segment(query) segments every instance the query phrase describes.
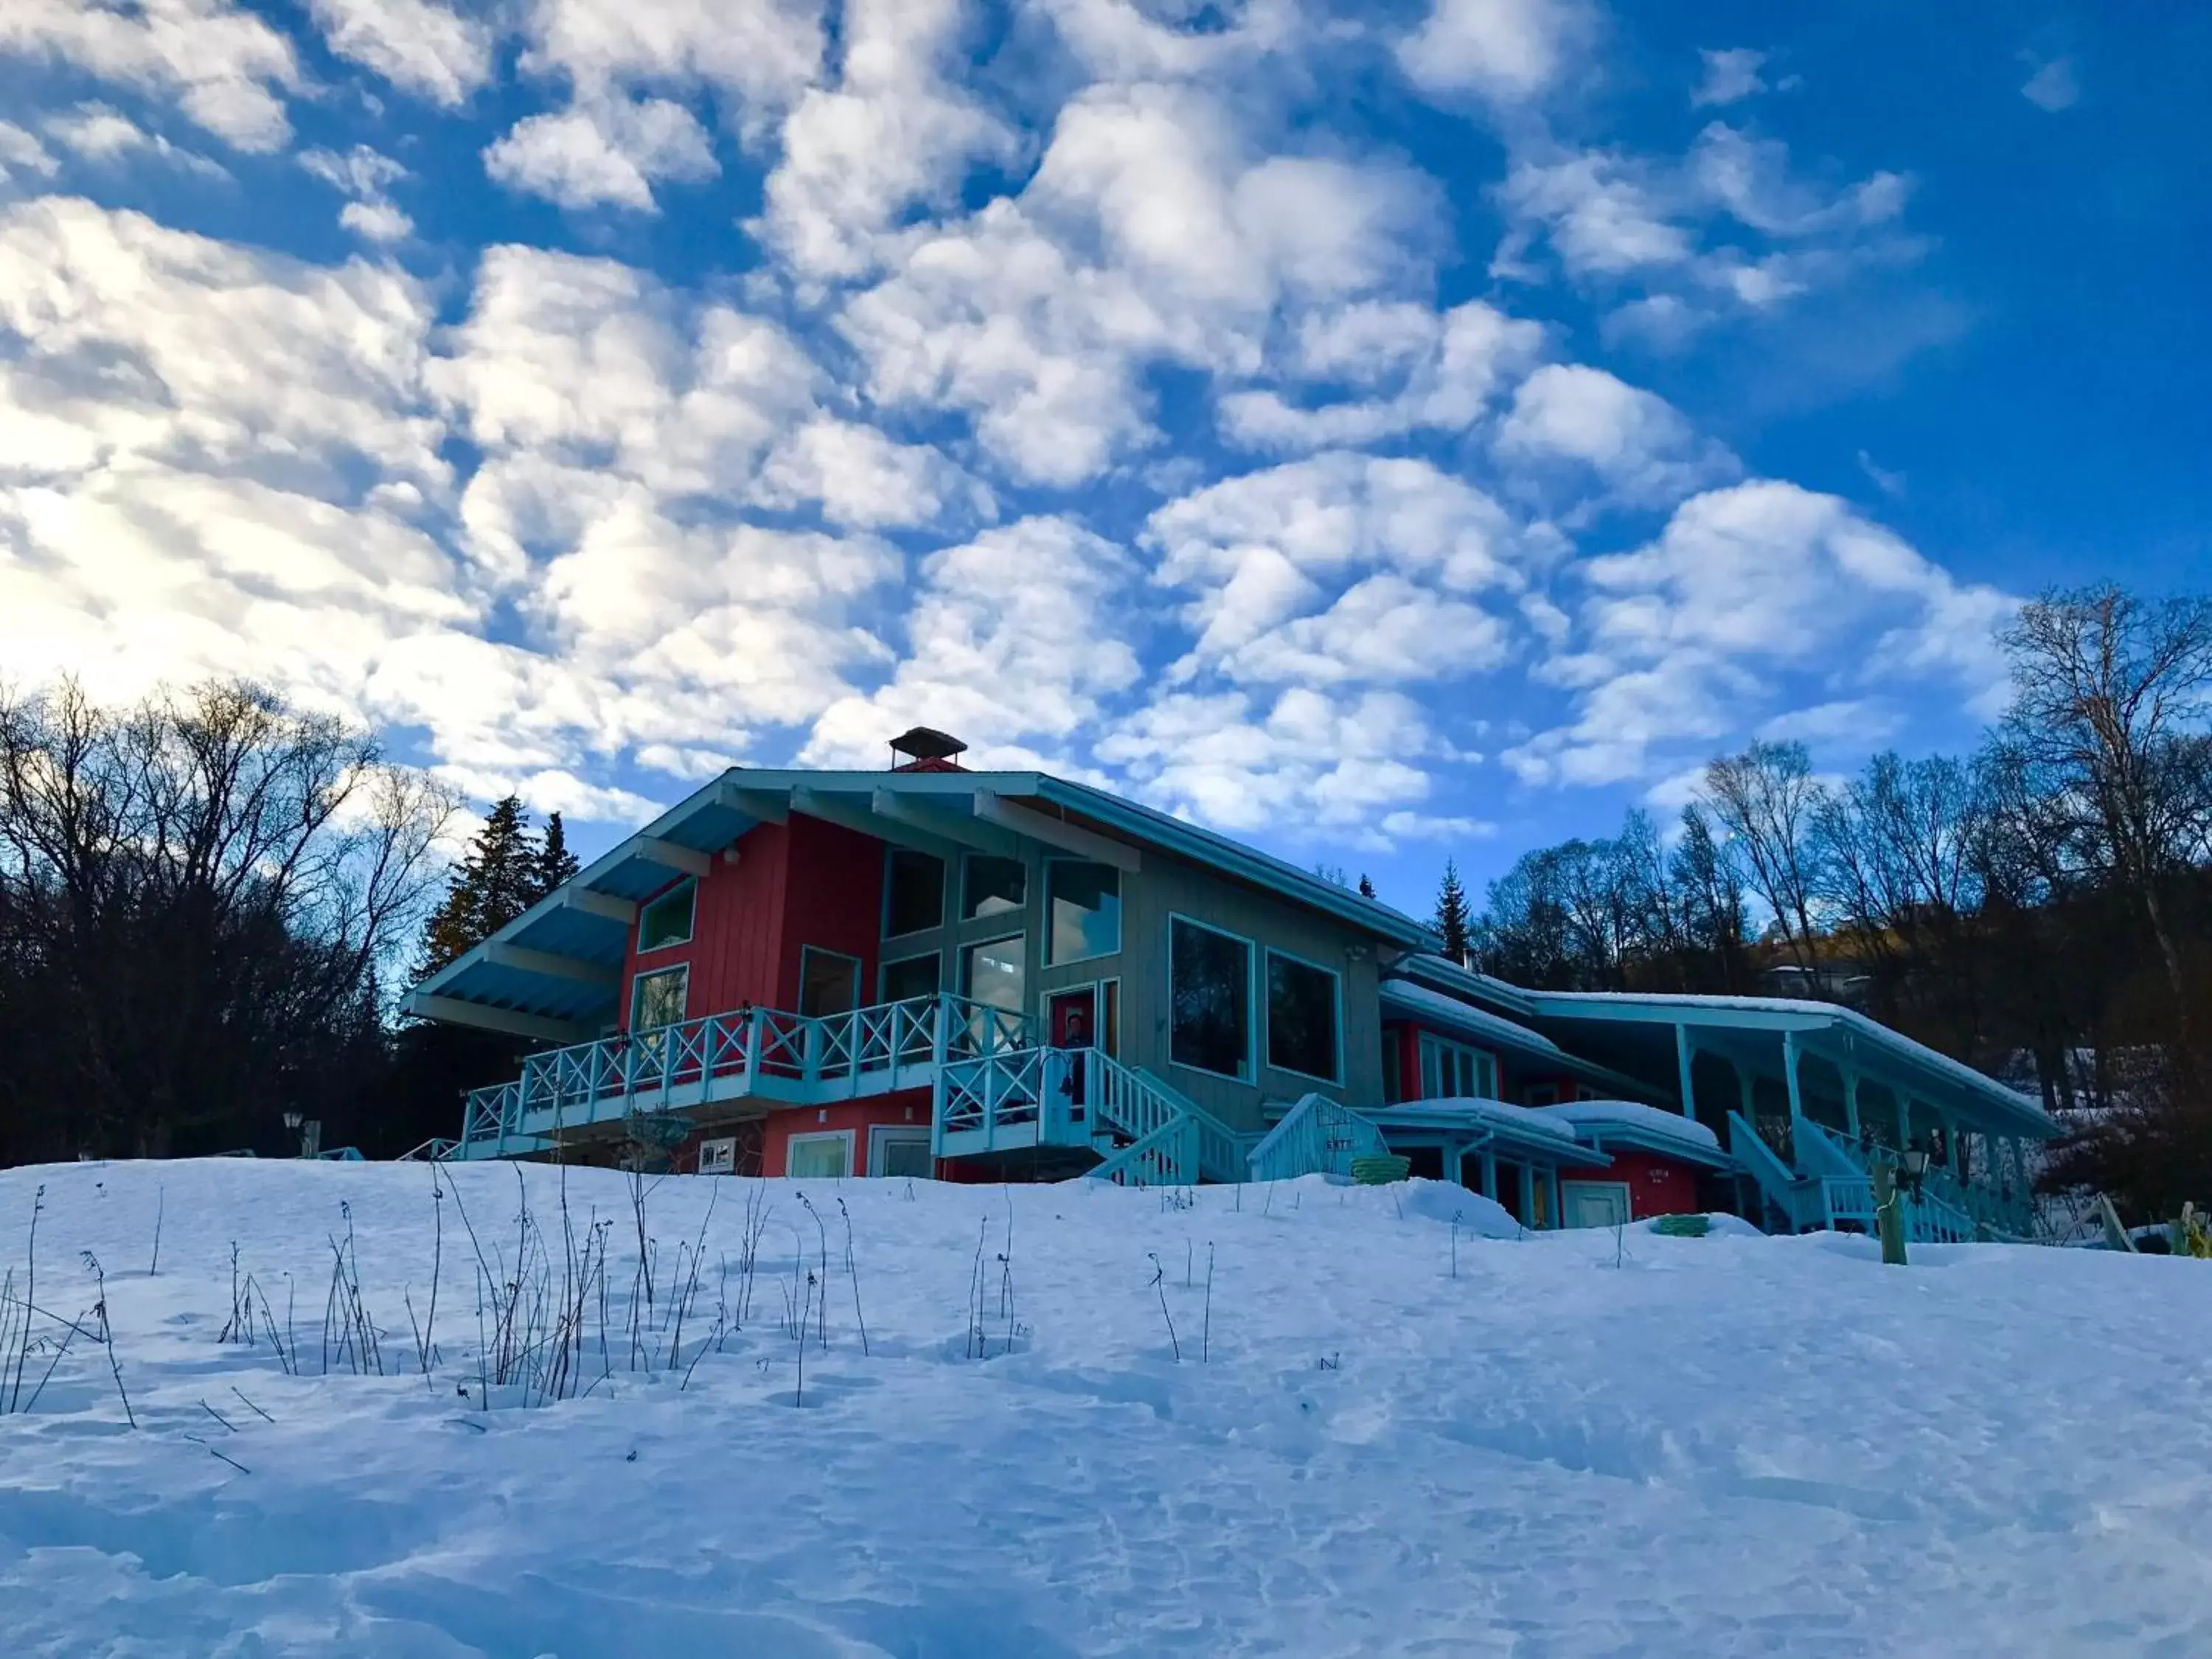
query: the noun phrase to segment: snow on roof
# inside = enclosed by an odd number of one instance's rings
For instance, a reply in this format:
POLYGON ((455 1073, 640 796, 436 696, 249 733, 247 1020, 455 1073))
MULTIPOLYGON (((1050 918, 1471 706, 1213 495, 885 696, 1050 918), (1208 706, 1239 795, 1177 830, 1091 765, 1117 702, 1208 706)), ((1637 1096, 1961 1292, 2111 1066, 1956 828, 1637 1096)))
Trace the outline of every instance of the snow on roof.
POLYGON ((2029 1119, 2056 1132, 2040 1102, 1962 1061, 1947 1055, 1853 1009, 1837 1003, 1802 999, 1640 992, 1532 992, 1533 1011, 1540 1015, 1571 1018, 1587 1009, 1589 1017, 1601 1018, 1606 1006, 1638 1006, 1718 1012, 1790 1013, 1844 1027, 1873 1039, 1879 1046, 1986 1096, 1998 1097, 2029 1119))
POLYGON ((1478 1036, 1521 1049, 1564 1060, 1569 1058, 1555 1042, 1537 1031, 1500 1016, 1467 1004, 1441 992, 1401 979, 1387 979, 1379 988, 1383 1001, 1466 1034, 1478 1036))
POLYGON ((1671 1142, 1711 1155, 1722 1152, 1718 1139, 1709 1127, 1678 1113, 1625 1100, 1589 1100, 1558 1103, 1530 1109, 1567 1124, 1581 1139, 1598 1140, 1607 1128, 1632 1130, 1644 1139, 1671 1142))
POLYGON ((1395 1118, 1424 1116, 1461 1120, 1493 1127, 1523 1139, 1550 1139, 1571 1144, 1577 1139, 1571 1126, 1544 1118, 1538 1109, 1480 1097, 1461 1097, 1403 1102, 1367 1114, 1386 1124, 1395 1118))

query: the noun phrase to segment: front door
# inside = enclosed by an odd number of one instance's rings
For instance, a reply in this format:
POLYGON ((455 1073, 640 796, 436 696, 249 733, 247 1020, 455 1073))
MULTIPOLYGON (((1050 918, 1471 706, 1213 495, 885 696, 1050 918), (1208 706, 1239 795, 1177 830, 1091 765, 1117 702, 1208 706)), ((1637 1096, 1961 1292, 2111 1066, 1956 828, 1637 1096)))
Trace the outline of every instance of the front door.
MULTIPOLYGON (((1052 994, 1048 1001, 1048 1030, 1050 1046, 1062 1049, 1089 1049, 1097 1043, 1096 986, 1052 994)), ((1080 1117, 1085 1103, 1084 1056, 1071 1056, 1063 1088, 1074 1116, 1080 1117)))
POLYGON ((1565 1225, 1570 1228, 1611 1228, 1626 1224, 1631 1219, 1630 1189, 1626 1182, 1562 1182, 1561 1189, 1565 1225))

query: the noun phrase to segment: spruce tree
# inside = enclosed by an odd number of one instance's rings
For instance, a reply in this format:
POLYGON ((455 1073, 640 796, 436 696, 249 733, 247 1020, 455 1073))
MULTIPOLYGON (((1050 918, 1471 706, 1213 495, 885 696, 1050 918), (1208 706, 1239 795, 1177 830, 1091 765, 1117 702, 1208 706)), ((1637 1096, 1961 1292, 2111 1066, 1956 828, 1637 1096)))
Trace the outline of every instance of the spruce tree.
POLYGON ((1434 926, 1443 938, 1445 955, 1455 963, 1465 963, 1470 949, 1470 916, 1465 891, 1456 870, 1455 860, 1448 857, 1438 891, 1434 926))
POLYGON ((532 884, 532 902, 545 896, 574 878, 580 869, 578 859, 567 848, 562 814, 556 811, 549 814, 534 861, 532 884))
POLYGON ((535 889, 541 850, 529 836, 526 816, 518 798, 511 795, 493 806, 483 829, 471 840, 466 855, 450 878, 447 895, 425 929, 425 971, 434 971, 458 957, 526 909, 538 896, 535 889))
POLYGON ((1359 877, 1358 882, 1358 890, 1362 896, 1371 900, 1376 898, 1376 891, 1369 876, 1363 872, 1359 877))

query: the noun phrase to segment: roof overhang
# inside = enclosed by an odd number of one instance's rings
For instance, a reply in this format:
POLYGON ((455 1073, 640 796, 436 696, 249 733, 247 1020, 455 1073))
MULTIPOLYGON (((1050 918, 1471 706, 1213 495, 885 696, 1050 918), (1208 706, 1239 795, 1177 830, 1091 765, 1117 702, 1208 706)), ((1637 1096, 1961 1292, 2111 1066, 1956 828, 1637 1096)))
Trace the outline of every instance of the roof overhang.
POLYGON ((950 860, 970 852, 1013 857, 1037 846, 1137 872, 1153 854, 1181 859, 1337 919, 1390 949, 1431 949, 1436 939, 1419 922, 1346 888, 1230 839, 1097 790, 1036 772, 757 770, 733 768, 590 863, 572 880, 485 941, 423 980, 401 1000, 404 1012, 548 1040, 585 1041, 615 1019, 620 979, 639 905, 683 878, 702 876, 753 828, 799 813, 950 860))
POLYGON ((1915 1099, 1954 1112, 1977 1130, 2049 1139, 2060 1131, 2039 1103, 1966 1065, 1840 1005, 1797 1000, 1637 994, 1529 992, 1530 1018, 1539 1025, 1569 1037, 1605 1026, 1666 1027, 1670 1042, 1679 1029, 1701 1050, 1746 1062, 1770 1078, 1785 1075, 1789 1047, 1915 1099))
POLYGON ((1395 977, 1404 969, 1401 963, 1381 982, 1380 994, 1383 1018, 1403 1018, 1489 1048, 1506 1051, 1524 1062, 1556 1067, 1559 1072, 1605 1085, 1632 1099, 1665 1099, 1670 1091, 1571 1053, 1540 1032, 1409 978, 1395 977))
POLYGON ((1613 1161, 1607 1153, 1536 1120, 1516 1121, 1516 1117, 1529 1109, 1497 1102, 1423 1101, 1362 1109, 1360 1115, 1386 1132, 1393 1129, 1463 1139, 1468 1152, 1486 1146, 1540 1158, 1558 1164, 1596 1168, 1607 1167, 1613 1161))

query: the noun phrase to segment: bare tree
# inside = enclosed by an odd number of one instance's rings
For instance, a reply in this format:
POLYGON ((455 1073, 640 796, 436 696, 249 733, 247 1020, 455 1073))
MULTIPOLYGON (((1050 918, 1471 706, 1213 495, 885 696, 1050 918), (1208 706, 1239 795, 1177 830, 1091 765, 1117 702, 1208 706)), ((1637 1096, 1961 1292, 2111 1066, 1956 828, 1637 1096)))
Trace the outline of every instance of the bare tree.
POLYGON ((21 1064, 4 1080, 18 1118, 40 1120, 47 1152, 165 1152, 180 1131, 236 1123, 242 1110, 270 1114, 341 1060, 335 1049, 377 1032, 379 985, 400 962, 440 869, 432 852, 452 804, 427 778, 386 765, 368 736, 249 684, 226 682, 161 694, 127 711, 104 710, 69 684, 46 696, 0 695, 0 910, 9 976, 0 994, 37 1018, 11 1022, 21 1064))
POLYGON ((1705 778, 1706 805, 1744 854, 1756 894, 1767 904, 1798 966, 1809 972, 1815 967, 1814 913, 1822 888, 1815 830, 1827 793, 1813 774, 1803 744, 1755 742, 1740 754, 1715 758, 1707 767, 1705 778))
POLYGON ((2057 809, 2057 823, 2075 853, 2093 861, 2142 905, 2176 1006, 2177 1030, 2185 1050, 2198 1050, 2186 970, 2167 892, 2212 836, 2205 720, 2212 682, 2212 600, 2202 597, 2149 602, 2109 586, 2050 592, 2026 607, 2001 639, 2012 663, 2013 700, 1998 738, 2037 783, 2036 795, 2057 809))

